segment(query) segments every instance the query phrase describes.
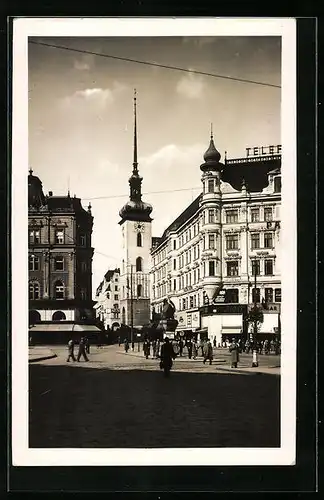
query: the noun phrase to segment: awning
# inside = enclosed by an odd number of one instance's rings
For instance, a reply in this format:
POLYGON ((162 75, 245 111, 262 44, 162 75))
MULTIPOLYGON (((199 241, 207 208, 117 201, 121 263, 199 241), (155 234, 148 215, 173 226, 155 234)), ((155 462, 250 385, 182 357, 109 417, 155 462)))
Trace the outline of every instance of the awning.
POLYGON ((242 327, 240 326, 222 326, 222 334, 241 334, 242 332, 242 327))
POLYGON ((30 328, 29 329, 30 332, 34 332, 38 331, 45 332, 59 332, 57 331, 66 332, 94 332, 102 332, 99 328, 93 325, 83 325, 67 323, 63 323, 43 324, 37 324, 30 328))

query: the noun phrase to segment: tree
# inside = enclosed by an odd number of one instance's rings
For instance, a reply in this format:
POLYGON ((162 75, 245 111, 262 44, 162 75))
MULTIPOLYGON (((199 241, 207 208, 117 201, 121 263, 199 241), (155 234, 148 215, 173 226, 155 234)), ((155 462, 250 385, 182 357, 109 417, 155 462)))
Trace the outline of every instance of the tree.
MULTIPOLYGON (((254 334, 258 333, 264 320, 264 317, 263 312, 260 306, 254 306, 249 312, 247 316, 247 320, 248 324, 253 326, 252 330, 254 334)), ((250 327, 249 330, 250 332, 250 327)))

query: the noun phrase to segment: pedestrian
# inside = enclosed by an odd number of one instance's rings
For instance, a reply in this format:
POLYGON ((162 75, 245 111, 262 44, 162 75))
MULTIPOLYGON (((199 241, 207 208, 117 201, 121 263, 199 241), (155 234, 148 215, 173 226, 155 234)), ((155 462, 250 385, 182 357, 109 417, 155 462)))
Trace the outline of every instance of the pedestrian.
POLYGON ((88 337, 84 337, 85 345, 85 349, 87 354, 90 354, 90 343, 88 337))
POLYGON ((118 342, 119 348, 121 345, 121 338, 122 337, 118 336, 118 342))
POLYGON ((192 358, 193 346, 192 341, 189 339, 187 343, 188 358, 190 359, 192 358))
POLYGON ((172 344, 170 342, 168 337, 165 337, 164 341, 164 345, 162 343, 160 359, 161 357, 160 365, 160 369, 163 369, 165 377, 169 377, 170 371, 172 367, 173 363, 173 361, 176 357, 176 353, 174 352, 172 344))
POLYGON ((238 346, 235 341, 233 341, 229 348, 229 350, 231 354, 231 367, 233 368, 237 368, 237 366, 239 359, 239 350, 238 346))
POLYGON ((74 343, 73 339, 70 339, 68 343, 68 353, 67 362, 69 362, 71 357, 72 361, 76 361, 74 354, 74 347, 75 343, 74 343))
POLYGON ((214 337, 213 342, 213 347, 216 348, 216 337, 214 337))
POLYGON ((179 353, 181 357, 183 354, 183 352, 184 344, 182 339, 180 339, 179 344, 179 353))
MULTIPOLYGON (((201 350, 201 355, 203 358, 204 352, 203 354, 204 342, 201 338, 200 341, 199 347, 201 350)), ((199 350, 198 348, 198 352, 199 354, 199 350)))
POLYGON ((193 343, 193 359, 196 359, 198 354, 197 342, 195 340, 193 343))
POLYGON ((152 344, 153 354, 153 358, 156 358, 156 350, 157 344, 156 340, 153 340, 152 344))
POLYGON ((79 363, 80 359, 82 355, 85 361, 89 361, 89 360, 86 353, 86 347, 84 338, 82 337, 80 340, 79 345, 77 359, 77 360, 79 363))
POLYGON ((150 341, 147 339, 146 339, 143 344, 143 348, 144 354, 146 358, 147 360, 150 354, 150 341))
POLYGON ((124 341, 124 348, 126 353, 128 352, 129 348, 129 343, 127 337, 124 341))
POLYGON ((212 345, 209 339, 207 339, 203 347, 203 363, 205 364, 208 359, 209 361, 210 366, 212 364, 213 356, 213 350, 212 345))

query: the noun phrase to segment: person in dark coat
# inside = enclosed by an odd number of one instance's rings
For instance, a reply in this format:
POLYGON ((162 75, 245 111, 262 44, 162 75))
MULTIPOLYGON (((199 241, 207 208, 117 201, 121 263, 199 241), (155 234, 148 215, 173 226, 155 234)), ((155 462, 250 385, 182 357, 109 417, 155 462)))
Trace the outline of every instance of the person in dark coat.
POLYGON ((79 362, 81 357, 82 355, 85 361, 89 361, 89 360, 86 353, 86 347, 84 338, 82 337, 80 340, 78 352, 77 359, 78 363, 79 362))
POLYGON ((196 358, 198 354, 198 348, 197 343, 195 340, 193 343, 193 359, 197 359, 196 358))
POLYGON ((180 339, 179 344, 179 353, 181 357, 183 354, 183 352, 184 344, 182 339, 180 339))
POLYGON ((118 336, 118 342, 119 348, 121 345, 121 338, 122 337, 118 336))
POLYGON ((239 348, 236 342, 234 341, 233 341, 229 348, 229 350, 231 354, 231 367, 233 368, 237 368, 237 365, 239 361, 239 348))
POLYGON ((143 344, 143 348, 144 354, 146 358, 147 360, 150 354, 150 344, 149 340, 146 339, 143 344))
POLYGON ((72 361, 76 361, 74 354, 74 348, 75 344, 73 340, 71 338, 68 343, 68 353, 67 362, 69 362, 71 357, 72 361))
POLYGON ((129 348, 129 344, 128 339, 125 339, 124 344, 124 348, 126 353, 128 352, 129 348))
POLYGON ((173 364, 173 360, 175 359, 176 355, 170 342, 168 337, 166 337, 165 336, 164 343, 161 348, 161 352, 160 357, 161 358, 160 365, 160 369, 163 369, 165 378, 166 377, 168 377, 173 364))
POLYGON ((216 348, 216 338, 214 337, 213 343, 213 347, 216 348))
POLYGON ((212 346, 210 340, 207 340, 203 347, 203 357, 204 357, 203 361, 204 365, 208 359, 209 361, 210 366, 212 364, 213 356, 213 351, 212 346))
POLYGON ((86 353, 89 354, 90 354, 90 343, 88 337, 84 337, 85 347, 86 353))
POLYGON ((189 339, 187 343, 188 357, 190 359, 192 358, 193 346, 192 341, 189 339))

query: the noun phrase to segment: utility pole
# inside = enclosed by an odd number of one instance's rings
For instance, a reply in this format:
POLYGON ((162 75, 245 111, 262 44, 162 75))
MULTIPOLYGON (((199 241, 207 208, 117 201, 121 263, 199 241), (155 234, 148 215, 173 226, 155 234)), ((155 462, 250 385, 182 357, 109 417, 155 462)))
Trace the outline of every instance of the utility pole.
POLYGON ((47 219, 48 223, 48 298, 50 301, 51 297, 51 248, 50 229, 50 214, 47 219))
POLYGON ((257 314, 256 316, 257 310, 257 261, 254 261, 254 314, 253 335, 253 352, 252 367, 258 367, 258 363, 257 346, 256 342, 257 338, 257 314))
POLYGON ((133 322, 133 266, 134 265, 130 264, 131 269, 130 278, 130 300, 131 318, 131 342, 132 348, 134 351, 134 340, 133 335, 134 337, 133 322))

